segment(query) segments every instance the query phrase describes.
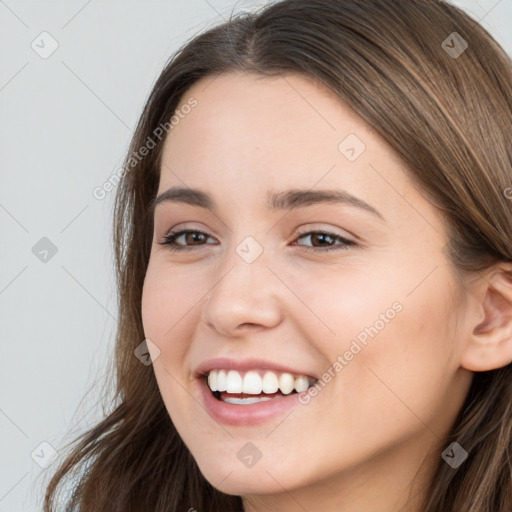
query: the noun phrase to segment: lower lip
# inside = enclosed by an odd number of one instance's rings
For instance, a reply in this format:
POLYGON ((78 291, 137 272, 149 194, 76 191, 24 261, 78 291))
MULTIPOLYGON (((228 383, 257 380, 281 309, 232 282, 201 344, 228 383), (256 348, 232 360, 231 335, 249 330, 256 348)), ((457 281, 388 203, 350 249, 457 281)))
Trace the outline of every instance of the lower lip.
POLYGON ((283 413, 300 404, 299 399, 300 394, 296 393, 273 399, 252 404, 246 404, 242 405, 232 404, 219 400, 213 396, 213 394, 206 383, 205 379, 198 379, 201 390, 202 399, 206 409, 212 418, 220 423, 239 426, 246 426, 261 423, 283 413))

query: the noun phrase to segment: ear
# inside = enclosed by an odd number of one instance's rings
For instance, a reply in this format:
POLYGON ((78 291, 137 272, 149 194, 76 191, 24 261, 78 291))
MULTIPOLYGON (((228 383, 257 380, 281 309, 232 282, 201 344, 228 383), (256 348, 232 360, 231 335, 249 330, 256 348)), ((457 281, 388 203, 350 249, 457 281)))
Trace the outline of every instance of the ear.
POLYGON ((512 362, 512 264, 500 264, 484 281, 482 293, 483 298, 479 304, 480 319, 483 315, 483 320, 472 328, 472 332, 462 355, 461 365, 468 370, 476 372, 493 370, 506 366, 512 362))

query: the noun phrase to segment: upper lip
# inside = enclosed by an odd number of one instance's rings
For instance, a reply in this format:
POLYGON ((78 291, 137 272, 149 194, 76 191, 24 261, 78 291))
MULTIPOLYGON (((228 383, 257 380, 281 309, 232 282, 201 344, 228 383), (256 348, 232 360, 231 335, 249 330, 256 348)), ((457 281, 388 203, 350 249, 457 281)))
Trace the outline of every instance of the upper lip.
POLYGON ((303 375, 317 381, 317 377, 311 374, 310 372, 292 368, 282 364, 275 362, 257 358, 252 358, 236 359, 219 357, 207 360, 198 365, 195 370, 195 376, 199 378, 207 374, 210 370, 219 369, 244 371, 253 370, 267 370, 285 373, 290 373, 296 375, 303 375))

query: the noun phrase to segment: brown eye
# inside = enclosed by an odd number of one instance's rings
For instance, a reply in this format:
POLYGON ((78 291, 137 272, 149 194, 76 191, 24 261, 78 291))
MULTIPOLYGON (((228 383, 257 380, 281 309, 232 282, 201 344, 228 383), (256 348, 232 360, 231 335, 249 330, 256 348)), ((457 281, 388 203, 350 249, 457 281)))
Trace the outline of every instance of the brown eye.
POLYGON ((169 246, 169 249, 175 251, 184 250, 188 250, 189 248, 188 244, 195 246, 199 246, 204 245, 202 242, 210 238, 208 234, 201 231, 195 230, 180 230, 182 231, 172 232, 165 236, 162 242, 159 242, 160 245, 165 245, 169 246), (180 238, 185 241, 185 245, 176 243, 176 240, 180 238))
POLYGON ((341 249, 345 249, 349 246, 355 245, 355 242, 351 241, 340 236, 332 233, 321 231, 312 231, 301 234, 297 239, 310 237, 313 246, 301 246, 310 251, 325 251, 341 249), (342 242, 336 244, 332 241, 337 241, 342 242), (320 244, 317 246, 314 244, 320 244))

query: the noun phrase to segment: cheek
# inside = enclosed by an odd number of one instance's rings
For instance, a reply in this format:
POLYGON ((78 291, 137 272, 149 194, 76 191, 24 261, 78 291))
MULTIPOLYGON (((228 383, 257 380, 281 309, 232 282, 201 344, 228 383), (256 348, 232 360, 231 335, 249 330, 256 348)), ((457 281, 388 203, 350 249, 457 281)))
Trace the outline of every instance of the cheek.
POLYGON ((185 363, 187 357, 189 342, 193 335, 191 319, 195 313, 193 306, 199 301, 199 296, 195 298, 194 287, 182 288, 183 284, 177 274, 150 262, 146 275, 143 288, 141 310, 144 333, 159 349, 159 356, 153 360, 153 368, 160 392, 169 414, 174 423, 180 424, 182 413, 182 407, 188 403, 190 397, 183 390, 189 378, 188 367, 185 363))
POLYGON ((176 344, 168 341, 184 339, 179 333, 190 321, 190 315, 194 315, 194 306, 197 306, 201 296, 201 288, 193 280, 186 277, 181 269, 174 270, 166 268, 165 264, 150 261, 145 278, 142 295, 142 301, 141 312, 145 335, 157 343, 162 350, 176 344))
POLYGON ((338 280, 318 280, 301 284, 301 297, 321 318, 323 327, 312 314, 308 334, 328 362, 321 379, 325 383, 319 394, 330 394, 331 402, 339 404, 338 420, 350 431, 364 432, 365 439, 391 437, 407 429, 424 428, 418 417, 426 422, 443 416, 441 404, 445 403, 451 387, 453 375, 457 369, 456 361, 452 358, 454 339, 454 307, 450 299, 455 285, 450 270, 441 265, 425 280, 432 268, 430 260, 419 269, 417 263, 400 265, 400 272, 396 271, 398 265, 370 269, 364 273, 356 269, 346 273, 338 280), (361 422, 361 413, 367 420, 361 422), (378 423, 378 433, 374 427, 378 423))
POLYGON ((400 290, 399 276, 389 276, 389 267, 373 265, 371 270, 366 269, 370 266, 353 262, 337 268, 327 267, 321 271, 310 272, 309 277, 305 280, 306 272, 298 273, 294 276, 287 276, 293 290, 297 290, 301 300, 296 302, 294 318, 307 338, 331 363, 346 352, 352 350, 347 356, 355 360, 356 351, 359 358, 372 350, 366 350, 370 345, 372 340, 382 338, 384 334, 402 313, 403 307, 400 290), (357 344, 362 348, 358 352, 357 344))
POLYGON ((145 337, 151 340, 159 349, 158 358, 153 361, 153 366, 158 382, 165 387, 164 399, 172 389, 166 382, 173 376, 180 381, 187 378, 184 363, 188 346, 187 342, 192 336, 190 319, 195 315, 194 305, 200 297, 196 297, 191 286, 185 294, 176 278, 168 272, 163 272, 155 265, 149 265, 143 288, 141 310, 142 320, 145 337))
POLYGON ((360 293, 343 311, 343 317, 348 320, 347 334, 337 352, 332 352, 331 360, 335 360, 336 355, 343 355, 345 362, 337 377, 336 392, 349 411, 364 411, 369 419, 365 435, 371 437, 376 435, 371 424, 379 423, 380 436, 387 430, 389 437, 409 429, 424 428, 423 423, 435 425, 443 416, 441 404, 445 403, 457 365, 450 359, 454 338, 450 328, 453 315, 453 308, 448 299, 450 295, 450 276, 439 269, 439 273, 409 295, 396 292, 384 293, 377 298, 368 293, 360 293))

